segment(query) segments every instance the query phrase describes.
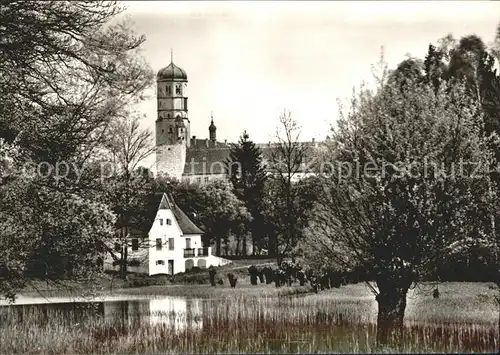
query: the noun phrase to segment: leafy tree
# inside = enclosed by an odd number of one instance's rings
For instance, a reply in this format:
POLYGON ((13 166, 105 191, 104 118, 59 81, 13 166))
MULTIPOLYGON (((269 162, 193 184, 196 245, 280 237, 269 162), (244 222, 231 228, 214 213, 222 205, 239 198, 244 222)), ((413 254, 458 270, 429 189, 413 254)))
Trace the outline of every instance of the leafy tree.
MULTIPOLYGON (((115 242, 121 246, 119 251, 110 248, 109 250, 115 260, 120 259, 120 273, 122 278, 126 278, 127 272, 128 256, 131 245, 131 234, 138 234, 146 236, 151 226, 152 219, 147 218, 147 213, 140 213, 148 210, 144 207, 149 199, 155 195, 155 186, 152 174, 144 168, 139 168, 138 164, 154 152, 154 147, 152 141, 152 135, 150 131, 141 129, 139 117, 133 116, 111 122, 105 144, 107 159, 101 161, 102 171, 109 175, 104 181, 102 186, 106 195, 106 200, 117 216, 116 226, 117 230, 117 238, 115 242)), ((139 238, 139 248, 149 248, 146 238, 139 238)))
POLYGON ((1 29, 0 92, 4 104, 0 110, 0 124, 7 140, 11 141, 14 137, 19 136, 19 144, 24 147, 33 159, 51 162, 64 160, 69 161, 79 156, 80 167, 100 143, 110 121, 121 114, 125 106, 141 98, 143 90, 151 84, 153 76, 151 69, 138 57, 138 49, 145 39, 132 33, 128 23, 107 25, 121 10, 114 2, 12 1, 0 7, 0 22, 5 25, 1 29))
POLYGON ((364 88, 352 101, 352 106, 347 114, 342 113, 337 127, 333 129, 333 137, 322 157, 323 187, 311 225, 310 242, 317 255, 326 256, 342 266, 364 266, 375 281, 375 285, 369 284, 378 301, 377 336, 378 344, 386 344, 402 333, 407 291, 411 285, 423 279, 443 257, 446 248, 461 235, 472 236, 489 233, 485 223, 488 215, 483 201, 487 196, 488 174, 478 174, 474 169, 488 162, 486 143, 482 133, 482 117, 479 103, 468 95, 464 87, 456 83, 444 83, 437 92, 432 84, 409 79, 401 86, 395 81, 381 80, 379 89, 373 92, 364 88))
POLYGON ((500 61, 500 22, 497 26, 495 37, 492 50, 492 54, 496 59, 499 63, 500 61))
MULTIPOLYGON (((498 248, 492 248, 491 244, 500 245, 496 226, 500 221, 498 214, 499 209, 498 190, 500 183, 500 176, 497 172, 496 166, 500 158, 500 146, 498 140, 500 133, 500 78, 495 67, 495 43, 489 54, 487 48, 479 37, 472 35, 463 37, 460 41, 456 41, 450 36, 440 42, 448 44, 439 50, 435 50, 435 47, 431 45, 426 60, 426 68, 427 76, 432 78, 433 82, 450 81, 463 82, 468 89, 468 94, 475 100, 479 101, 484 122, 483 129, 483 135, 489 139, 487 144, 491 157, 489 164, 488 199, 489 205, 488 209, 490 217, 487 223, 490 231, 488 238, 477 238, 475 243, 471 243, 466 239, 461 240, 462 246, 479 247, 476 242, 483 241, 486 250, 498 250, 498 248)), ((490 256, 490 262, 499 264, 499 252, 496 257, 490 256)), ((473 250, 468 247, 460 247, 461 253, 468 253, 473 250)))
POLYGON ((268 248, 276 257, 278 265, 281 263, 284 257, 292 255, 296 253, 301 254, 302 241, 313 212, 315 203, 318 197, 318 179, 315 177, 308 177, 292 183, 288 197, 292 196, 291 200, 287 200, 286 193, 282 190, 282 186, 278 180, 270 179, 266 182, 266 190, 264 201, 264 227, 266 232, 265 236, 268 244, 268 248), (294 220, 290 223, 289 211, 292 211, 294 220), (292 203, 287 208, 287 203, 292 203))
POLYGON ((240 232, 251 220, 251 216, 247 210, 243 202, 236 197, 232 190, 232 185, 222 180, 214 180, 208 184, 201 186, 195 184, 179 183, 173 188, 173 192, 176 202, 179 206, 204 232, 204 244, 209 245, 215 242, 216 246, 216 255, 220 257, 222 241, 227 238, 230 232, 240 232))
POLYGON ((271 151, 269 167, 271 181, 269 185, 266 206, 268 225, 272 226, 270 233, 272 250, 275 254, 279 266, 283 256, 297 246, 297 242, 301 238, 305 215, 303 207, 310 206, 312 200, 305 202, 301 195, 301 184, 293 186, 298 173, 309 163, 306 159, 311 159, 310 148, 306 143, 300 142, 301 129, 291 116, 291 112, 284 112, 279 119, 280 124, 276 132, 276 140, 271 151))
POLYGON ((428 50, 424 63, 425 77, 426 81, 434 86, 436 91, 439 89, 440 83, 444 76, 447 69, 446 65, 443 63, 444 53, 431 44, 430 43, 428 50))
MULTIPOLYGON (((231 146, 230 155, 225 163, 226 167, 226 172, 229 176, 230 180, 234 187, 235 194, 244 202, 247 209, 252 217, 252 221, 250 225, 250 230, 252 234, 252 241, 254 248, 261 243, 260 239, 263 232, 262 227, 263 223, 262 208, 262 200, 266 175, 264 167, 262 163, 262 152, 249 137, 246 131, 244 131, 238 143, 231 146)), ((244 233, 243 242, 243 255, 247 255, 246 248, 246 233, 244 233)))
POLYGON ((0 137, 17 148, 15 164, 22 169, 2 179, 0 189, 0 205, 10 207, 2 211, 5 218, 0 238, 8 248, 15 248, 15 244, 7 242, 15 230, 17 245, 23 245, 22 253, 15 249, 5 251, 2 257, 4 275, 1 282, 4 292, 23 286, 24 278, 15 285, 3 280, 14 280, 9 275, 24 274, 33 261, 46 264, 44 277, 56 281, 65 276, 58 272, 62 266, 56 260, 64 260, 72 275, 84 275, 86 270, 96 270, 91 265, 109 240, 109 227, 114 221, 102 202, 102 194, 96 194, 94 189, 98 160, 111 122, 124 116, 126 105, 142 100, 142 91, 152 83, 153 73, 137 53, 145 38, 134 34, 126 22, 108 24, 122 10, 113 2, 11 1, 0 6, 1 37, 0 52, 0 137), (88 163, 91 167, 92 174, 82 177, 88 163), (21 170, 25 167, 32 167, 32 175, 21 170), (53 169, 59 166, 66 168, 63 172, 53 169), (38 220, 43 214, 43 222, 38 220))
POLYGON ((18 290, 33 279, 37 279, 59 283, 65 280, 93 282, 96 274, 102 271, 102 261, 105 255, 104 243, 112 241, 115 216, 106 205, 89 200, 72 193, 57 192, 47 187, 38 185, 35 181, 26 181, 22 179, 17 179, 6 186, 0 188, 0 199, 2 203, 0 214, 0 223, 3 251, 0 257, 0 290, 5 297, 13 298, 18 290))

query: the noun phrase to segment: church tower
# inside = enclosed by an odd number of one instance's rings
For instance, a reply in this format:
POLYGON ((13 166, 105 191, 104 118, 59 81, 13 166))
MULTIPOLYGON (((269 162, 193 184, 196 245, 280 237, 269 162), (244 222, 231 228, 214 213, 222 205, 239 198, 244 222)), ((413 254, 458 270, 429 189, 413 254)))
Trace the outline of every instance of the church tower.
POLYGON ((157 117, 155 131, 156 129, 156 162, 157 174, 167 174, 180 180, 183 172, 186 159, 186 150, 190 143, 190 125, 188 114, 187 76, 185 71, 175 65, 171 55, 171 62, 167 67, 160 69, 157 75, 157 117))

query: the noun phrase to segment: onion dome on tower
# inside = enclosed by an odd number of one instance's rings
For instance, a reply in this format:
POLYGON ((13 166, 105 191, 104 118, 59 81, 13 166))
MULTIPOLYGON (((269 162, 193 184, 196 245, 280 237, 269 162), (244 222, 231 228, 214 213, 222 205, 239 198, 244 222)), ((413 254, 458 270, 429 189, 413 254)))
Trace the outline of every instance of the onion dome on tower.
POLYGON ((173 53, 171 53, 171 61, 169 65, 159 70, 157 74, 157 79, 158 81, 167 80, 179 80, 186 81, 187 79, 187 75, 185 71, 177 66, 173 63, 173 53))

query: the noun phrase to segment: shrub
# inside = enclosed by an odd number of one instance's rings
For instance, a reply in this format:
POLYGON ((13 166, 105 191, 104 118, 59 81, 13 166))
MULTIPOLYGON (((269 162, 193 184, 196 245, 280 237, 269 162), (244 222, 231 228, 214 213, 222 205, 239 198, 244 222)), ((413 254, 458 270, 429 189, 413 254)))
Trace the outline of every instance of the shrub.
POLYGON ((234 274, 230 273, 228 273, 227 276, 231 287, 234 288, 236 287, 237 279, 234 274))
POLYGON ((140 266, 141 262, 140 261, 136 259, 133 259, 129 261, 128 265, 132 267, 136 267, 140 266))
POLYGON ((271 284, 273 281, 273 269, 267 266, 263 268, 263 271, 262 271, 265 277, 265 280, 266 284, 271 284))
POLYGON ((209 268, 209 272, 210 282, 213 287, 217 286, 216 285, 215 279, 217 272, 212 266, 209 268))
POLYGON ((279 287, 286 283, 287 277, 287 276, 284 270, 280 269, 276 269, 273 274, 276 287, 279 287))
POLYGON ((305 282, 305 273, 301 270, 300 270, 297 275, 298 281, 299 279, 300 286, 304 286, 305 282))
POLYGON ((263 270, 259 269, 258 268, 258 273, 257 275, 259 279, 260 283, 264 283, 265 282, 264 277, 264 275, 263 270))
POLYGON ((248 269, 248 271, 250 275, 250 280, 252 285, 257 285, 257 280, 259 271, 258 270, 254 265, 251 265, 248 269))

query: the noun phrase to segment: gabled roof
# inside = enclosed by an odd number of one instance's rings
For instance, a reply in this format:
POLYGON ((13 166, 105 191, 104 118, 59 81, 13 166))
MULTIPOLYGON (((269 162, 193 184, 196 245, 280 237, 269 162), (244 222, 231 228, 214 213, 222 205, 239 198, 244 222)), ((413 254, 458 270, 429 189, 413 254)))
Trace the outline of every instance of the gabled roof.
POLYGON ((166 193, 163 194, 158 210, 164 209, 172 209, 172 204, 169 199, 166 193))
POLYGON ((170 209, 173 213, 176 220, 181 230, 184 235, 195 234, 203 234, 203 231, 194 224, 189 218, 176 204, 171 195, 164 193, 161 200, 158 210, 165 209, 170 209))

